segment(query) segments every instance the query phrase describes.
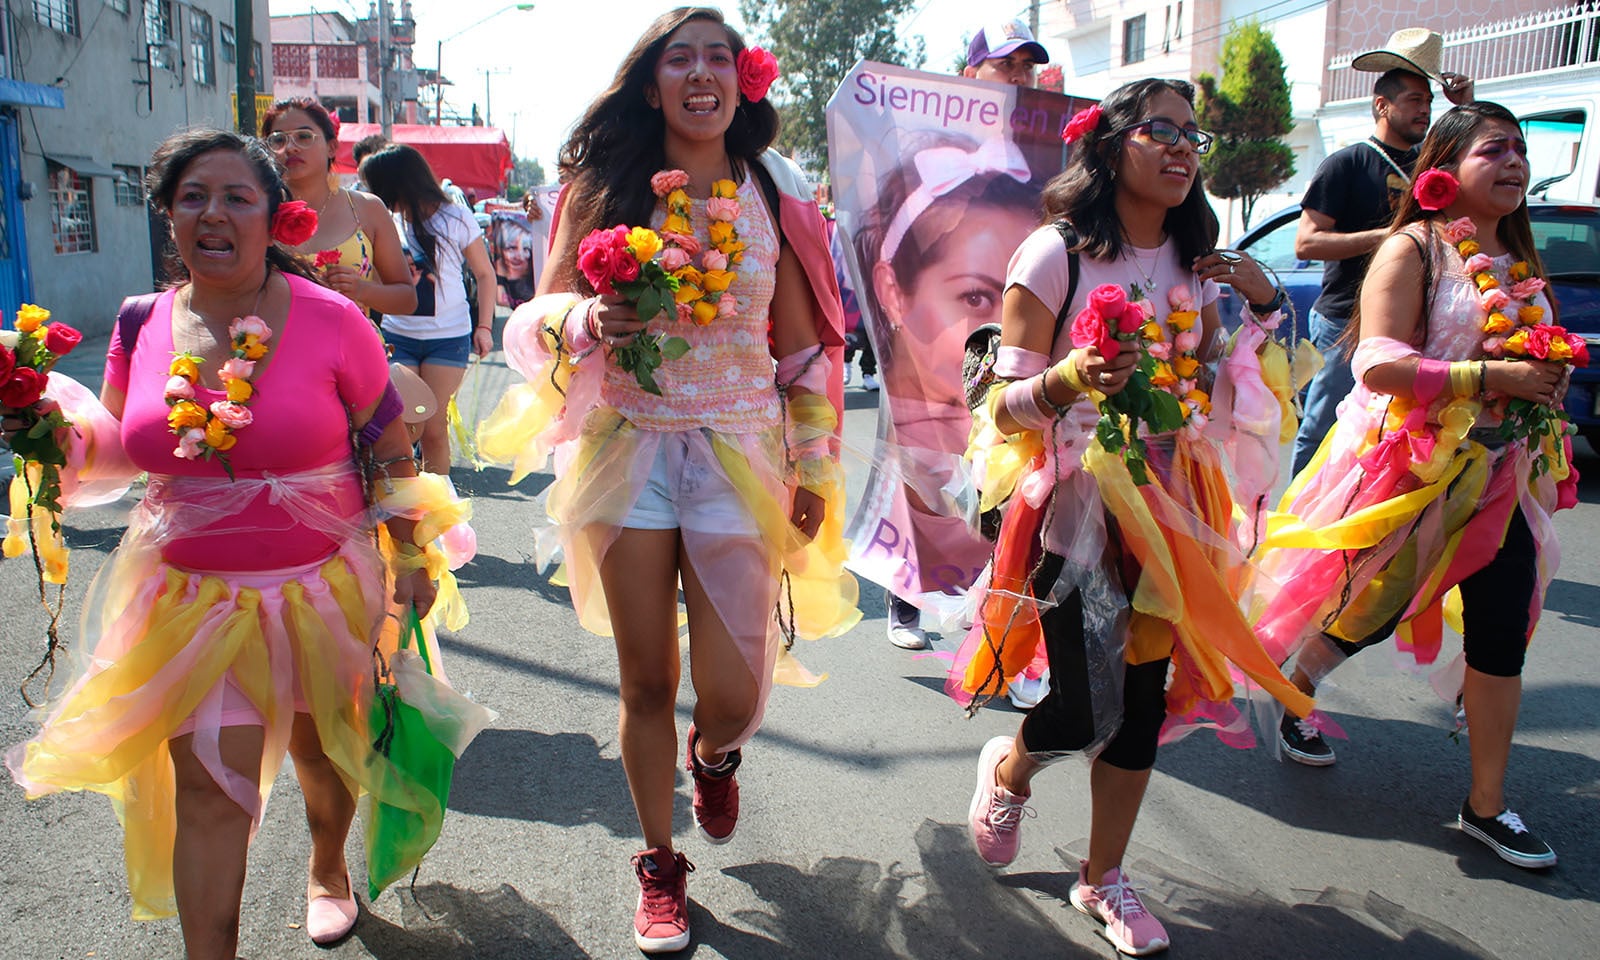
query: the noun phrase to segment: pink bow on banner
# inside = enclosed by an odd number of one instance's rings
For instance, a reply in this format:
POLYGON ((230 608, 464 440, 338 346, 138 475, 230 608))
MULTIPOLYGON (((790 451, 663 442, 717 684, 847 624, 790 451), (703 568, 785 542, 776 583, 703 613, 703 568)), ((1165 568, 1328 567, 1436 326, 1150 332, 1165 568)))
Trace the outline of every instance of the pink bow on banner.
POLYGON ((925 149, 915 155, 914 162, 921 183, 908 196, 888 225, 878 258, 886 262, 892 258, 912 225, 938 199, 975 177, 993 174, 1007 175, 1021 183, 1029 183, 1032 173, 1019 147, 1008 139, 991 139, 972 151, 956 147, 938 147, 925 149))

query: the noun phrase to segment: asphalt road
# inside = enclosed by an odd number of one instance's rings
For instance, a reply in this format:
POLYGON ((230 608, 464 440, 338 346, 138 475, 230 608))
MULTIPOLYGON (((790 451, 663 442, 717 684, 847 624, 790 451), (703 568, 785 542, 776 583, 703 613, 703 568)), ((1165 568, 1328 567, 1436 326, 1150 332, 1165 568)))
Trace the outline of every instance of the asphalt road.
MULTIPOLYGON (((1453 827, 1467 785, 1467 746, 1447 737, 1453 711, 1380 646, 1340 670, 1321 704, 1350 733, 1333 768, 1310 770, 1196 736, 1162 750, 1127 864, 1174 938, 1173 958, 1560 958, 1597 955, 1600 884, 1600 718, 1594 650, 1600 613, 1600 482, 1586 482, 1580 507, 1561 516, 1564 559, 1531 654, 1508 791, 1515 808, 1556 845, 1563 862, 1549 873, 1528 873, 1502 863, 1453 827)), ((847 637, 796 649, 807 666, 832 676, 816 690, 779 689, 740 772, 744 813, 732 844, 711 848, 692 833, 686 774, 679 773, 678 837, 697 869, 690 880, 693 958, 844 958, 1113 957, 1114 950, 1066 900, 1087 836, 1087 767, 1066 761, 1040 777, 1020 859, 1004 872, 986 869, 972 851, 964 825, 978 749, 990 736, 1013 732, 1021 714, 1000 706, 969 720, 941 692, 943 662, 896 649, 885 642, 882 593, 864 584, 865 621, 847 637)), ((328 950, 312 946, 301 929, 308 843, 297 783, 286 767, 251 855, 240 955, 252 959, 634 958, 630 922, 637 890, 627 860, 641 846, 616 745, 616 675, 609 642, 580 632, 566 597, 533 568, 529 535, 541 474, 509 489, 503 471, 458 469, 454 479, 474 499, 480 554, 461 574, 473 621, 444 644, 451 679, 501 715, 459 762, 444 834, 415 881, 366 904, 352 938, 328 950)), ((30 803, 9 783, 0 794, 0 958, 181 958, 177 921, 131 922, 117 824, 109 804, 97 795, 61 795, 30 803)), ((43 620, 26 560, 0 565, 0 688, 14 689, 41 652, 43 620)), ((107 508, 71 520, 70 619, 91 576, 119 535, 122 511, 107 508)), ((17 743, 32 730, 21 696, 0 693, 0 743, 17 743)), ((485 412, 508 373, 491 361, 462 395, 485 412)), ((870 442, 874 396, 853 390, 846 430, 870 442)), ((1600 479, 1600 461, 1584 448, 1580 466, 1600 479)), ((361 877, 359 841, 351 842, 352 870, 361 877)))

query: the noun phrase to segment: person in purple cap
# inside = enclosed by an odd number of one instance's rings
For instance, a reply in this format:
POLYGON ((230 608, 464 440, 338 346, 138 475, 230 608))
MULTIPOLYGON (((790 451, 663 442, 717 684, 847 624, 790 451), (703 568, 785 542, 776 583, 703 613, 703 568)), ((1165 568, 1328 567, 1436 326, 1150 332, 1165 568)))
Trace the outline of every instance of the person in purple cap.
POLYGON ((1028 27, 1019 20, 1010 20, 985 26, 974 35, 969 46, 968 64, 961 74, 966 77, 1028 87, 1034 86, 1036 66, 1049 63, 1048 52, 1035 39, 1028 27))

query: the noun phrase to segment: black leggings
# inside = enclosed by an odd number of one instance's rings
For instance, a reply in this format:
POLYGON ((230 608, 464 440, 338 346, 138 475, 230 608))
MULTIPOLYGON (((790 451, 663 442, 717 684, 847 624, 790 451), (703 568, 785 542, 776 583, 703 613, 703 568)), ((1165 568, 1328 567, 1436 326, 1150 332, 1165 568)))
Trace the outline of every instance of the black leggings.
MULTIPOLYGON (((1462 600, 1463 646, 1467 666, 1490 676, 1513 677, 1521 675, 1525 660, 1531 603, 1538 583, 1537 548, 1532 532, 1520 507, 1514 511, 1501 547, 1487 566, 1463 579, 1459 585, 1462 600)), ((1392 635, 1404 612, 1402 608, 1380 629, 1358 641, 1345 641, 1327 634, 1329 640, 1347 657, 1392 635)))
MULTIPOLYGON (((1087 747, 1093 739, 1095 731, 1089 686, 1081 594, 1075 591, 1056 606, 1042 611, 1041 624, 1050 668, 1049 691, 1022 723, 1021 734, 1029 755, 1040 762, 1087 747)), ((1159 734, 1166 717, 1165 690, 1169 659, 1124 667, 1123 718, 1118 731, 1097 758, 1112 766, 1129 771, 1149 770, 1154 765, 1159 734)), ((1034 584, 1036 595, 1045 595, 1055 583, 1064 561, 1059 555, 1047 554, 1034 584)))

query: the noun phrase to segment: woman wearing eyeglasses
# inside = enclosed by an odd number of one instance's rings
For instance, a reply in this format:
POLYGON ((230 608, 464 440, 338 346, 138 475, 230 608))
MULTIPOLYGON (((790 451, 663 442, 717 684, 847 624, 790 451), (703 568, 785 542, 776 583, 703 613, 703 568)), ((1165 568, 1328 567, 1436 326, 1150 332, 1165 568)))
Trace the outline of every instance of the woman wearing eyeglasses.
POLYGON ((1231 593, 1244 559, 1237 550, 1226 452, 1242 444, 1236 427, 1249 421, 1276 446, 1279 406, 1262 382, 1256 353, 1283 297, 1250 258, 1214 250, 1219 225, 1199 182, 1199 156, 1212 141, 1195 123, 1189 83, 1143 79, 1124 86, 1073 119, 1063 136, 1074 146, 1066 169, 1044 188, 1046 224, 1028 237, 1010 260, 1001 305, 1002 339, 988 402, 976 412, 971 457, 986 507, 1012 495, 991 565, 976 587, 979 617, 951 676, 951 694, 980 701, 1003 693, 1006 681, 1043 646, 1050 665, 1050 689, 1012 737, 995 737, 982 749, 968 822, 980 856, 995 867, 1015 859, 1031 781, 1044 765, 1078 751, 1092 758, 1089 849, 1070 896, 1075 907, 1105 924, 1106 937, 1123 953, 1140 956, 1166 949, 1169 935, 1143 905, 1121 866, 1161 739, 1233 718, 1230 664, 1303 716, 1311 707, 1260 648, 1231 593), (1107 450, 1096 404, 1129 388, 1143 353, 1154 358, 1134 384, 1155 402, 1157 393, 1181 426, 1136 432, 1146 449, 1142 468, 1107 450), (1221 359, 1216 284, 1232 285, 1252 310, 1229 356, 1221 359), (1055 220, 1072 227, 1076 268, 1055 220), (1111 324, 1105 337, 1085 337, 1097 316, 1111 324), (1202 365, 1219 360, 1214 386, 1202 365))
POLYGON ((330 173, 336 151, 339 121, 314 99, 303 97, 277 101, 263 116, 260 132, 280 164, 294 199, 305 202, 318 213, 318 229, 309 240, 292 250, 321 267, 326 285, 368 309, 379 313, 408 314, 416 308, 417 298, 398 231, 387 208, 376 196, 342 187, 330 173))

